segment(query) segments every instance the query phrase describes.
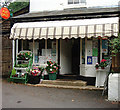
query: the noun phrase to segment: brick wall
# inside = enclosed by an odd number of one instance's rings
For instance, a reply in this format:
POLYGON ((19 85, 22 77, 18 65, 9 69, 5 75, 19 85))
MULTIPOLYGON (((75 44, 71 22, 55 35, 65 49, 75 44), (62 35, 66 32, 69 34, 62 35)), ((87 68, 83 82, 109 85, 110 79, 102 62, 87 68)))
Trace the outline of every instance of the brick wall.
MULTIPOLYGON (((0 20, 0 30, 2 30, 2 32, 0 32, 0 75, 5 76, 11 75, 10 74, 10 73, 12 70, 12 40, 9 39, 11 27, 11 21, 9 20, 0 20)), ((29 11, 29 7, 25 7, 27 8, 24 8, 19 11, 17 11, 17 12, 13 14, 15 16, 26 13, 30 12, 29 11)))

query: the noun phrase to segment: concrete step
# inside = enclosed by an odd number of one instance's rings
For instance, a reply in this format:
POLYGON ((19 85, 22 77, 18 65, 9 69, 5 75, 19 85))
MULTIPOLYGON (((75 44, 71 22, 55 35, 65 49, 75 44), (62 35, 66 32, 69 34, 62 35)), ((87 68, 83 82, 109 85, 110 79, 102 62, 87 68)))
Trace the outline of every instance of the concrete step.
POLYGON ((87 82, 79 80, 61 80, 57 79, 59 80, 44 80, 40 83, 42 84, 46 84, 57 85, 70 86, 86 86, 87 84, 87 82))
POLYGON ((31 84, 27 84, 28 86, 41 87, 55 88, 69 89, 73 89, 86 90, 90 90, 103 91, 103 88, 98 88, 94 86, 72 86, 60 85, 46 84, 34 84, 36 85, 31 84))

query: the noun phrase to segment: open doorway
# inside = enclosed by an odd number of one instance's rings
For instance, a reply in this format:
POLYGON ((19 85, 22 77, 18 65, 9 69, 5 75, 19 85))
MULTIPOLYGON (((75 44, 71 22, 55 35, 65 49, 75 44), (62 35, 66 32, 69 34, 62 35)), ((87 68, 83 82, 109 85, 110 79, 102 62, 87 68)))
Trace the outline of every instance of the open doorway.
POLYGON ((60 74, 63 75, 77 75, 77 77, 80 73, 79 69, 80 61, 80 40, 79 38, 77 39, 61 39, 60 42, 60 67, 61 65, 60 74))
POLYGON ((79 64, 80 66, 80 39, 79 38, 77 39, 72 39, 72 73, 75 75, 79 75, 80 73, 79 64))

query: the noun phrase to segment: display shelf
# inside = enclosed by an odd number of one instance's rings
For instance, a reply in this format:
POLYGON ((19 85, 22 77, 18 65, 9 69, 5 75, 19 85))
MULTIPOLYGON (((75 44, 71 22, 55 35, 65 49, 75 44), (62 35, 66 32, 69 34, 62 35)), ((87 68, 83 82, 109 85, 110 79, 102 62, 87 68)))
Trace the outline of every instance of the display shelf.
POLYGON ((10 78, 13 82, 20 82, 20 81, 26 84, 28 80, 27 75, 27 70, 31 68, 32 66, 33 60, 33 56, 31 51, 20 51, 18 54, 17 59, 16 57, 15 63, 13 68, 15 69, 15 73, 11 73, 10 78), (20 57, 25 59, 22 59, 18 58, 20 57), (29 58, 30 59, 27 59, 24 58, 29 58))

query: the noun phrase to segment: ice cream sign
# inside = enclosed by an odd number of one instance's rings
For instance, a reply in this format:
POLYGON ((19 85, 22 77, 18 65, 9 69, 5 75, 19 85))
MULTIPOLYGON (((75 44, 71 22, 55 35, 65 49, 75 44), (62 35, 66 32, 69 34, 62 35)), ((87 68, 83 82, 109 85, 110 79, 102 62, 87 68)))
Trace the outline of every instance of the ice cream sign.
POLYGON ((0 9, 0 14, 2 18, 7 19, 10 17, 10 11, 5 7, 4 7, 0 9))

